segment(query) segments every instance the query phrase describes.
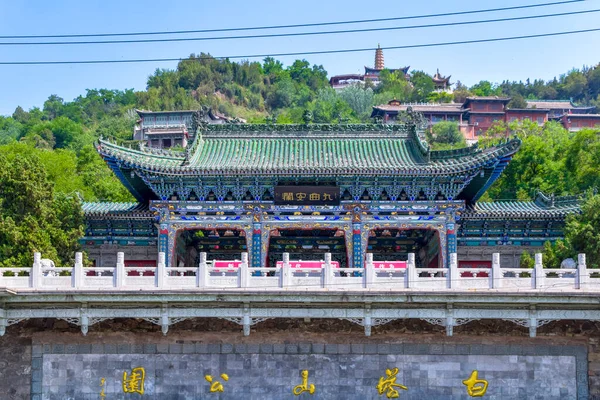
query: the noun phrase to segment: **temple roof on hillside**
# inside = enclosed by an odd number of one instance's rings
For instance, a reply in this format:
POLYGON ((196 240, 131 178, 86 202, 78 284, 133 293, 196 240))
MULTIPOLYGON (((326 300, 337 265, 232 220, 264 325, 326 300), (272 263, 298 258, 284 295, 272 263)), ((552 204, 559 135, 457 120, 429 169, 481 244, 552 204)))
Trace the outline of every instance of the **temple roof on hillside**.
POLYGON ((439 72, 439 69, 437 69, 437 71, 432 78, 433 82, 439 84, 445 83, 448 84, 451 77, 451 75, 445 76, 447 77, 442 76, 439 72))
POLYGON ((413 111, 424 113, 453 113, 460 114, 466 111, 466 110, 462 108, 462 103, 424 103, 420 104, 402 104, 396 105, 384 104, 376 106, 372 106, 374 110, 379 110, 391 112, 406 111, 408 107, 412 107, 413 111))
POLYGON ((565 115, 569 118, 587 118, 596 119, 600 118, 600 114, 567 114, 565 115))
POLYGON ((568 109, 574 109, 589 110, 595 108, 591 106, 587 106, 579 107, 574 104, 569 100, 526 100, 527 104, 527 108, 559 109, 561 110, 568 109))
POLYGON ((547 113, 551 110, 547 108, 546 109, 538 108, 508 108, 506 111, 507 114, 510 114, 512 112, 517 112, 536 113, 547 113))
POLYGON ((166 114, 192 114, 198 111, 194 110, 185 110, 165 111, 157 111, 143 110, 135 109, 136 113, 141 116, 145 115, 166 114))
POLYGON ((411 66, 407 66, 405 67, 392 69, 390 68, 378 69, 371 67, 365 66, 365 75, 371 75, 369 74, 378 75, 385 69, 389 70, 392 73, 396 71, 402 71, 405 75, 407 74, 410 67, 411 66))
POLYGON ((345 80, 358 80, 363 81, 364 79, 364 75, 360 74, 346 74, 342 75, 336 75, 331 77, 329 81, 331 83, 336 81, 345 80))
POLYGON ((469 104, 472 102, 500 102, 506 104, 510 102, 511 98, 507 97, 491 96, 476 96, 472 97, 467 97, 464 103, 463 104, 463 108, 469 108, 469 104))

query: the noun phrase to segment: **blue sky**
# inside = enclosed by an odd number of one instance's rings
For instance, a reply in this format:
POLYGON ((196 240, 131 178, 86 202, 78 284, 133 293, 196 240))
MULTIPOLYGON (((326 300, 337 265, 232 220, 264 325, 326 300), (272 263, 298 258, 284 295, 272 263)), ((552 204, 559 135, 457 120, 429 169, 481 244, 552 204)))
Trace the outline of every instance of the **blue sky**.
MULTIPOLYGON (((201 29, 305 23, 404 16, 550 2, 546 0, 463 1, 431 0, 427 2, 403 1, 373 2, 353 0, 336 1, 238 0, 218 1, 210 0, 136 1, 94 0, 18 1, 0 0, 0 35, 19 35, 118 32, 201 29)), ((0 61, 154 58, 185 57, 192 53, 206 52, 218 56, 373 47, 380 43, 382 47, 400 45, 521 35, 595 28, 600 28, 600 13, 573 16, 466 26, 319 36, 190 42, 141 44, 53 46, 0 46, 0 61)), ((514 41, 419 49, 391 50, 385 52, 386 67, 406 66, 432 73, 437 69, 469 85, 485 79, 495 82, 533 78, 551 79, 573 68, 600 63, 600 31, 585 34, 514 41)), ((41 105, 51 93, 70 100, 89 89, 96 88, 144 90, 148 76, 157 68, 174 68, 177 62, 102 65, 0 66, 0 115, 10 115, 18 104, 26 109, 41 105)), ((323 65, 330 75, 360 72, 364 65, 373 65, 374 52, 306 56, 309 62, 323 65)), ((589 0, 581 3, 541 8, 445 18, 444 22, 508 17, 600 8, 600 0, 589 0)), ((380 23, 375 26, 395 26, 442 21, 442 19, 420 20, 380 23)), ((341 27, 308 27, 307 31, 341 29, 341 27)), ((282 61, 288 64, 298 57, 283 57, 282 61)), ((373 26, 365 24, 347 26, 355 28, 373 26)))

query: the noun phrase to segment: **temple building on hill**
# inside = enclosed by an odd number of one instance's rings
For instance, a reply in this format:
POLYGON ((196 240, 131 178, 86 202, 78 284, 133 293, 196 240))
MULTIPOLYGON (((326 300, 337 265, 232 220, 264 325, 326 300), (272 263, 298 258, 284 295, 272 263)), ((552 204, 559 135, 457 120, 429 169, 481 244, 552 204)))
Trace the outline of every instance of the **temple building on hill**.
POLYGON ((446 91, 450 92, 452 83, 450 83, 450 79, 451 77, 450 75, 446 77, 445 77, 440 74, 439 69, 437 69, 436 73, 432 78, 436 91, 446 91))
POLYGON ((177 111, 153 112, 152 111, 136 110, 138 114, 139 118, 134 127, 134 132, 133 139, 145 142, 148 147, 157 148, 186 147, 189 139, 189 134, 192 124, 192 115, 196 112, 191 110, 177 111))
MULTIPOLYGON (((406 260, 409 253, 415 253, 418 267, 448 267, 451 254, 457 253, 460 266, 489 266, 492 252, 501 252, 502 266, 516 266, 522 250, 537 251, 546 242, 561 238, 565 215, 579 210, 578 200, 539 196, 535 201, 486 203, 478 201, 506 167, 521 145, 519 139, 512 139, 490 148, 471 147, 452 151, 431 151, 423 137, 419 115, 409 112, 402 123, 354 125, 201 124, 185 151, 157 151, 143 147, 136 151, 101 139, 96 149, 135 199, 134 203, 85 203, 86 230, 81 242, 96 266, 114 265, 117 252, 124 252, 126 266, 155 266, 159 252, 166 254, 166 266, 197 267, 200 253, 206 253, 209 260, 240 260, 242 253, 247 253, 252 267, 275 267, 286 252, 292 260, 322 260, 326 252, 342 267, 363 268, 368 253, 377 261, 406 260)), ((454 118, 455 112, 449 109, 446 116, 454 118)))
POLYGON ((570 100, 526 100, 527 104, 527 109, 548 109, 548 118, 559 118, 566 114, 592 114, 596 109, 596 107, 590 106, 577 106, 570 100))
POLYGON ((385 123, 395 123, 398 115, 410 108, 423 114, 429 127, 441 121, 456 121, 467 142, 471 144, 477 142, 478 138, 488 130, 494 123, 499 121, 508 123, 527 119, 542 125, 550 120, 559 121, 568 131, 573 132, 585 128, 592 128, 600 126, 600 114, 595 114, 595 107, 585 107, 577 106, 568 100, 543 101, 537 100, 527 100, 527 107, 523 109, 508 108, 511 98, 507 97, 490 96, 484 97, 473 96, 466 99, 464 103, 402 103, 394 99, 385 104, 373 107, 371 117, 380 120, 385 123))
MULTIPOLYGON (((364 83, 365 81, 369 81, 376 85, 379 83, 379 75, 385 68, 383 49, 382 50, 378 44, 375 54, 375 60, 374 67, 364 66, 364 74, 349 74, 332 76, 329 81, 331 86, 335 89, 342 89, 350 85, 358 83, 364 83)), ((407 78, 410 66, 405 67, 396 69, 387 69, 391 72, 401 71, 407 78)))
POLYGON ((198 118, 207 123, 213 124, 234 123, 234 119, 218 113, 213 112, 211 108, 205 107, 199 110, 161 111, 160 112, 141 110, 136 110, 139 117, 134 127, 133 139, 144 143, 147 147, 161 149, 168 149, 172 147, 186 147, 188 143, 194 137, 189 133, 194 131, 193 126, 194 114, 198 114, 198 118))

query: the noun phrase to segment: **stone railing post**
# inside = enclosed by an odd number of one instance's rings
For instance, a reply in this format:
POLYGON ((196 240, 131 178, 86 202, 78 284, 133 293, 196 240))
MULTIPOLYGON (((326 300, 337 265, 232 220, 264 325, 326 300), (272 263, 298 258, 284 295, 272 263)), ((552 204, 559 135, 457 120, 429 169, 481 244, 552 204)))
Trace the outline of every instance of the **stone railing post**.
POLYGON ((373 253, 366 253, 366 259, 364 275, 364 287, 367 288, 373 287, 376 281, 376 273, 373 260, 373 253))
POLYGON ((156 285, 158 288, 162 288, 166 286, 167 284, 166 279, 167 281, 166 260, 165 253, 163 252, 159 252, 158 256, 158 260, 156 274, 156 285))
POLYGON ((241 255, 241 264, 239 270, 239 282, 240 288, 245 288, 249 287, 250 275, 248 261, 248 253, 244 251, 241 255))
POLYGON ((73 288, 82 288, 84 285, 84 281, 83 258, 81 252, 75 252, 75 260, 74 269, 72 274, 73 288))
POLYGON ((200 259, 197 272, 197 283, 198 287, 203 288, 208 287, 209 285, 210 274, 208 270, 207 259, 206 252, 200 252, 200 259))
POLYGON ((116 287, 119 288, 123 288, 125 285, 126 278, 126 274, 124 260, 124 253, 122 252, 118 252, 117 255, 116 274, 115 272, 116 282, 116 287))
POLYGON ((41 257, 41 253, 35 251, 34 256, 34 261, 32 267, 30 276, 31 280, 31 288, 40 288, 42 285, 42 270, 41 257))
POLYGON ((490 283, 489 287, 495 289, 502 288, 502 278, 503 278, 501 269, 500 260, 500 253, 492 253, 492 269, 489 275, 490 279, 490 283))
POLYGON ((576 279, 575 286, 576 289, 589 290, 589 272, 587 271, 586 258, 586 254, 578 254, 578 259, 576 279))
POLYGON ((409 253, 408 256, 406 271, 405 276, 405 283, 406 288, 413 288, 415 287, 417 276, 416 278, 416 273, 415 254, 413 253, 409 253))
POLYGON ((289 253, 285 252, 283 254, 283 260, 281 272, 281 286, 284 287, 289 287, 291 284, 291 274, 292 274, 290 266, 289 257, 289 253))
POLYGON ((536 253, 535 256, 534 275, 533 273, 534 278, 534 282, 532 287, 536 289, 544 288, 545 273, 543 269, 542 253, 536 253))
POLYGON ((460 274, 458 269, 457 254, 455 253, 451 253, 450 256, 449 270, 448 279, 448 283, 447 287, 454 289, 460 287, 460 274))
POLYGON ((325 288, 329 288, 333 286, 333 270, 331 262, 331 253, 325 253, 324 267, 322 271, 323 275, 323 287, 325 288))

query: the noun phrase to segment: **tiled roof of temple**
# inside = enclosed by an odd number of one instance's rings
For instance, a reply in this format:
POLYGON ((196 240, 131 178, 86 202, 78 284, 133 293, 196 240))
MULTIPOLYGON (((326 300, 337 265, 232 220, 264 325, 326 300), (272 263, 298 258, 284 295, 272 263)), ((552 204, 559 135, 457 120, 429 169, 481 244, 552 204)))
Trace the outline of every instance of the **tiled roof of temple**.
POLYGON ((148 208, 147 204, 135 202, 84 202, 82 205, 82 209, 84 214, 87 218, 96 216, 100 217, 104 217, 125 215, 128 217, 151 217, 152 215, 148 208))
MULTIPOLYGON (((418 103, 414 104, 410 103, 405 103, 396 105, 390 104, 384 104, 376 106, 373 106, 373 109, 379 110, 390 111, 406 111, 410 106, 415 112, 428 113, 434 112, 437 113, 455 113, 460 114, 465 112, 465 109, 462 108, 462 103, 443 103, 439 104, 431 103, 418 103)), ((375 116, 374 112, 371 117, 375 116)))
POLYGON ((534 108, 551 109, 563 109, 561 110, 568 109, 592 109, 595 107, 581 107, 577 106, 570 100, 526 100, 528 109, 534 108))
POLYGON ((520 146, 519 140, 512 140, 492 148, 480 149, 476 147, 454 152, 432 152, 418 134, 411 134, 403 125, 308 125, 213 125, 197 136, 187 153, 157 153, 143 149, 133 150, 101 140, 98 149, 105 159, 117 160, 119 165, 125 164, 134 169, 141 169, 165 175, 245 175, 268 174, 339 175, 366 175, 397 174, 407 176, 433 176, 457 174, 497 162, 501 158, 514 154, 520 146))
POLYGON ((489 218, 551 218, 564 217, 569 214, 580 212, 581 206, 581 198, 575 196, 553 197, 539 193, 534 201, 509 201, 481 202, 468 206, 467 210, 463 217, 464 218, 482 219, 489 218))

